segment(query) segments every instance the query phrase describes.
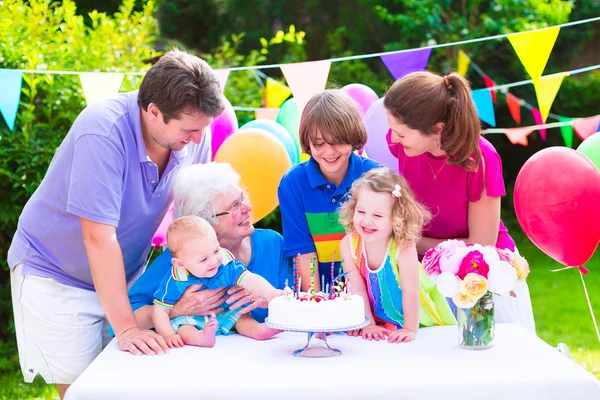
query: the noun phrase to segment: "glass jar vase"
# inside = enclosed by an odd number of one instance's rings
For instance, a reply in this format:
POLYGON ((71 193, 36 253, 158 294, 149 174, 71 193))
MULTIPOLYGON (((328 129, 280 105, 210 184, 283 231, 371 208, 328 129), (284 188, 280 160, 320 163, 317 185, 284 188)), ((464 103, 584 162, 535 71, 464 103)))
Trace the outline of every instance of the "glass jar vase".
POLYGON ((493 346, 495 342, 495 324, 493 294, 488 292, 470 309, 457 308, 458 332, 458 336, 459 346, 467 349, 480 350, 489 348, 493 346))

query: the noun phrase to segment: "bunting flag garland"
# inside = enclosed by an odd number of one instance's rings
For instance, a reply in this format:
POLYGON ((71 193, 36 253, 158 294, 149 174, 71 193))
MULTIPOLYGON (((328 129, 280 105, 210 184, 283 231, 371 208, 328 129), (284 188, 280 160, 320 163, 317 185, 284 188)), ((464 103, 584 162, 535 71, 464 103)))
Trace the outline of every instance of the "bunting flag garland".
POLYGON ((269 120, 276 121, 280 108, 258 108, 256 109, 255 110, 255 119, 265 119, 269 120))
POLYGON ((593 117, 584 118, 573 121, 573 127, 578 136, 583 140, 592 135, 592 134, 597 132, 600 124, 600 116, 591 116, 593 117))
POLYGON ((486 89, 478 89, 471 92, 472 97, 476 107, 480 120, 485 122, 492 126, 496 125, 495 119, 495 115, 492 100, 491 94, 490 90, 486 89))
POLYGON ((224 92, 226 84, 228 80, 229 73, 229 69, 215 69, 214 71, 219 81, 219 84, 222 92, 224 92))
MULTIPOLYGON (((573 139, 574 133, 572 124, 568 124, 570 125, 560 126, 561 134, 562 136, 566 147, 573 148, 573 139)), ((573 118, 563 117, 558 117, 559 121, 564 122, 573 121, 573 118)))
MULTIPOLYGON (((541 125, 544 123, 539 109, 532 107, 531 108, 532 116, 534 120, 537 125, 541 125)), ((546 140, 546 128, 544 128, 538 129, 543 142, 546 140)))
POLYGON ((19 70, 0 69, 0 95, 0 112, 10 130, 13 131, 21 95, 22 83, 22 76, 23 72, 19 70))
POLYGON ((552 104, 556 96, 565 76, 569 75, 566 73, 560 73, 541 77, 539 80, 533 82, 538 102, 538 105, 543 123, 545 123, 549 113, 552 104))
POLYGON ((521 124, 521 103, 519 98, 508 92, 506 92, 506 99, 510 113, 514 120, 517 124, 521 124))
POLYGON ((265 87, 264 106, 267 108, 277 108, 281 106, 287 99, 292 93, 289 87, 271 78, 267 78, 265 87))
POLYGON ((98 101, 118 94, 120 88, 125 74, 119 73, 79 73, 79 77, 81 82, 86 102, 89 105, 98 101))
POLYGON ((535 83, 541 77, 560 30, 559 26, 551 28, 527 32, 513 34, 508 36, 508 39, 518 56, 527 72, 535 83))
POLYGON ((293 94, 301 111, 313 95, 324 90, 328 78, 331 62, 329 61, 315 61, 313 62, 307 62, 281 65, 280 68, 293 94))
POLYGON ((382 55, 381 59, 394 78, 396 80, 412 72, 421 71, 425 70, 431 53, 431 48, 423 48, 407 51, 399 53, 382 55))
POLYGON ((528 146, 528 141, 527 136, 532 133, 534 129, 530 127, 522 127, 518 128, 509 128, 505 130, 505 134, 508 138, 512 144, 520 144, 524 146, 528 146))
POLYGON ((471 60, 463 50, 459 50, 458 53, 458 64, 457 71, 462 77, 466 76, 470 63, 471 60))
MULTIPOLYGON (((484 74, 482 78, 483 78, 484 82, 484 85, 488 88, 494 87, 496 85, 494 81, 488 76, 484 74)), ((495 90, 491 90, 491 95, 493 103, 497 102, 496 101, 496 92, 495 90)))

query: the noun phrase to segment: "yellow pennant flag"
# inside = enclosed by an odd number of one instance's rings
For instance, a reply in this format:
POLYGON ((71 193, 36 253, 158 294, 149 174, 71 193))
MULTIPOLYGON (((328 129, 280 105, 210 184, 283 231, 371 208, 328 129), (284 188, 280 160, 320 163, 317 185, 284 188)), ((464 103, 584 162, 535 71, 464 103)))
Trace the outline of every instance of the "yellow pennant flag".
POLYGON ((509 41, 513 47, 524 67, 535 83, 542 75, 548 59, 560 30, 559 26, 553 28, 515 34, 508 36, 509 41))
POLYGON ((467 73, 470 63, 470 59, 464 51, 460 50, 458 52, 458 64, 457 71, 461 76, 465 76, 467 73))
POLYGON ((276 108, 280 107, 283 103, 292 93, 291 89, 285 85, 273 79, 268 78, 266 82, 265 95, 265 108, 276 108))
POLYGON ((554 74, 542 77, 533 83, 536 93, 539 109, 542 117, 542 121, 545 123, 551 107, 565 76, 569 74, 564 72, 562 73, 554 74))

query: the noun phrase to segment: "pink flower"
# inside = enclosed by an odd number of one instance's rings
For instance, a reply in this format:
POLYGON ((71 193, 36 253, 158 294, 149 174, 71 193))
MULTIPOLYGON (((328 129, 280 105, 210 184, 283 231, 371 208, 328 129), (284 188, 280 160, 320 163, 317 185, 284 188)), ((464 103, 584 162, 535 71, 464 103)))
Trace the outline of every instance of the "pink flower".
POLYGON ((511 253, 510 250, 501 249, 497 249, 497 252, 501 261, 509 262, 510 263, 513 257, 512 251, 511 253))
POLYGON ((428 250, 424 255, 422 260, 422 264, 427 275, 432 276, 438 276, 441 272, 439 263, 442 253, 442 249, 437 246, 428 250))
POLYGON ((473 250, 468 253, 461 261, 457 275, 460 279, 464 279, 467 274, 472 273, 478 274, 486 278, 488 277, 489 267, 484 257, 483 253, 477 250, 473 250))

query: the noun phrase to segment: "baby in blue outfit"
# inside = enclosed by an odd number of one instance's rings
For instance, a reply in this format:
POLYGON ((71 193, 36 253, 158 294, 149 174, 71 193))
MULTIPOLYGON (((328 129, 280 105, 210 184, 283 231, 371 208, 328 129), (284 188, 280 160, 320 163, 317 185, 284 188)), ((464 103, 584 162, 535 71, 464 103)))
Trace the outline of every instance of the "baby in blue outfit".
POLYGON ((240 334, 260 340, 265 340, 280 332, 256 321, 247 314, 240 316, 230 309, 209 317, 183 316, 170 320, 169 313, 175 303, 182 295, 186 288, 193 284, 202 283, 204 288, 211 289, 238 285, 250 291, 253 295, 264 297, 268 301, 277 296, 285 294, 284 290, 277 290, 270 283, 260 276, 252 273, 245 268, 244 264, 233 259, 231 253, 220 247, 215 231, 207 221, 197 216, 186 216, 177 219, 170 224, 167 234, 167 244, 173 255, 171 271, 163 279, 154 295, 153 321, 157 332, 164 337, 169 347, 181 347, 186 344, 204 347, 214 347, 216 334, 228 334, 233 325, 240 334))

